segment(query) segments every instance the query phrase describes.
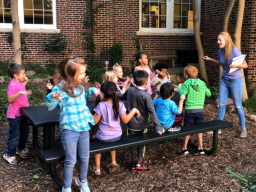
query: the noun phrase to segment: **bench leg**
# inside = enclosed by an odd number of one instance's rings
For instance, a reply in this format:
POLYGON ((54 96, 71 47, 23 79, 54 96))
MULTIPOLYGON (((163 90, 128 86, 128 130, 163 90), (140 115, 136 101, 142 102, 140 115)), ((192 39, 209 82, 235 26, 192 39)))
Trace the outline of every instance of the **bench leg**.
POLYGON ((55 181, 59 188, 62 188, 63 187, 63 183, 59 176, 58 175, 55 168, 55 163, 50 163, 49 166, 52 179, 55 181))
POLYGON ((46 150, 55 148, 55 125, 47 125, 49 126, 44 126, 43 129, 43 150, 46 150))
POLYGON ((39 152, 40 151, 38 147, 38 128, 33 126, 33 146, 36 152, 39 152))
MULTIPOLYGON (((205 150, 205 154, 207 155, 211 155, 215 153, 217 149, 218 143, 218 130, 214 130, 213 133, 213 140, 212 149, 210 150, 203 149, 205 150)), ((188 145, 195 149, 198 149, 198 146, 194 145, 191 141, 190 139, 188 142, 188 145)))

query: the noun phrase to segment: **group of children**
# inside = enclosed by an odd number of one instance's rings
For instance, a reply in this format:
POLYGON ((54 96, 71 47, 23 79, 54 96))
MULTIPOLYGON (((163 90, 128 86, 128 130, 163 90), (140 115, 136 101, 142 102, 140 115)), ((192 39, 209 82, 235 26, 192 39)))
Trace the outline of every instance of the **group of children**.
MULTIPOLYGON (((127 77, 126 81, 122 79, 123 76, 122 67, 117 64, 113 66, 113 71, 107 71, 104 75, 102 84, 95 82, 95 87, 90 87, 88 83, 88 78, 85 74, 87 66, 82 59, 77 58, 67 59, 59 64, 54 75, 54 87, 47 86, 53 90, 46 97, 46 106, 49 111, 59 106, 59 128, 62 147, 65 153, 64 176, 62 191, 67 192, 71 191, 71 187, 73 171, 78 153, 80 174, 75 180, 76 184, 80 186, 81 191, 90 191, 86 178, 88 173, 90 136, 89 137, 90 124, 94 125, 99 122, 99 129, 94 140, 106 143, 119 141, 122 134, 122 130, 120 124, 120 119, 127 124, 128 135, 139 135, 144 133, 148 125, 149 115, 153 122, 157 133, 160 135, 167 131, 179 131, 181 128, 180 124, 185 120, 185 125, 202 123, 203 117, 203 107, 205 95, 210 96, 210 92, 203 81, 197 78, 198 72, 197 68, 193 66, 187 66, 184 71, 184 75, 187 80, 178 86, 174 85, 167 77, 167 65, 163 63, 157 63, 152 73, 148 65, 147 54, 140 52, 136 58, 138 63, 133 74, 133 79, 127 77), (96 106, 92 115, 86 104, 87 99, 92 96, 96 96, 96 106), (174 88, 177 87, 181 96, 178 107, 171 99, 174 95, 174 88), (124 105, 119 99, 126 100, 128 104, 127 110, 124 105), (183 103, 186 97, 185 112, 185 119, 183 113, 183 103), (151 95, 155 93, 153 101, 151 95)), ((2 157, 13 165, 17 163, 15 156, 17 152, 23 158, 28 158, 28 151, 25 147, 28 134, 28 127, 26 119, 20 113, 20 107, 24 107, 29 106, 27 97, 32 91, 26 91, 25 86, 28 80, 24 74, 25 70, 22 65, 11 64, 8 70, 12 79, 8 88, 8 97, 9 107, 7 113, 7 117, 10 124, 7 153, 2 157), (16 143, 20 130, 20 135, 19 144, 16 152, 16 143)), ((131 162, 131 171, 135 172, 139 170, 147 170, 148 168, 143 162, 144 145, 130 148, 131 162)), ((117 168, 116 157, 116 151, 111 151, 111 163, 109 167, 109 172, 115 172, 117 168)), ((101 154, 95 154, 96 169, 95 174, 100 176, 100 164, 101 154)), ((198 134, 199 142, 199 146, 194 155, 204 154, 202 143, 202 133, 198 134)), ((188 154, 187 145, 189 136, 184 137, 184 144, 180 156, 188 154)))

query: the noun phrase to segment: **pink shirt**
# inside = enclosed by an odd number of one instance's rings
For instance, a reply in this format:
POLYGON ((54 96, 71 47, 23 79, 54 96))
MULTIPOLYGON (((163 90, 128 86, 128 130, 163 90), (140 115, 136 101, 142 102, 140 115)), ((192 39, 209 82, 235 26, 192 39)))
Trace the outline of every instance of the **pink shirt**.
POLYGON ((142 70, 146 71, 147 72, 149 76, 148 77, 148 81, 146 86, 147 92, 148 93, 151 95, 153 92, 151 87, 151 83, 152 83, 154 82, 156 77, 152 72, 148 65, 144 68, 146 69, 143 69, 139 66, 135 67, 135 71, 142 70))
MULTIPOLYGON (((9 103, 9 108, 8 106, 6 117, 7 118, 15 119, 16 116, 21 116, 20 109, 22 107, 28 107, 29 105, 28 99, 27 95, 20 95, 13 103, 9 103)), ((7 96, 9 96, 14 95, 20 91, 26 91, 26 89, 22 82, 18 82, 18 81, 11 80, 7 90, 7 96)))

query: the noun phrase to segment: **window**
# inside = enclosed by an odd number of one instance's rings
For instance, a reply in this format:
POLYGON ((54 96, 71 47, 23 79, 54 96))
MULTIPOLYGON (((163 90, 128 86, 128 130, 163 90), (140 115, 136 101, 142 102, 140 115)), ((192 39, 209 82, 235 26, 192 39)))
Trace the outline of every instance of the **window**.
MULTIPOLYGON (((18 8, 20 27, 22 29, 56 29, 56 0, 19 0, 18 3, 18 8)), ((0 28, 12 28, 10 11, 11 9, 10 0, 0 0, 0 28)))
MULTIPOLYGON (((145 32, 193 32, 193 5, 192 0, 140 0, 140 31, 145 32)), ((200 0, 199 0, 199 13, 200 11, 200 0)))

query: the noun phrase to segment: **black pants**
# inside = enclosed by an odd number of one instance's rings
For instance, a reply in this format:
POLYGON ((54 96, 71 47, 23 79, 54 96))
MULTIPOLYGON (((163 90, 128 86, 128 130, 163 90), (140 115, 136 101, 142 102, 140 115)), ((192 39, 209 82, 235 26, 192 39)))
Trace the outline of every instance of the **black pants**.
MULTIPOLYGON (((131 147, 130 149, 131 161, 132 164, 136 164, 137 162, 137 155, 138 157, 138 161, 142 161, 143 159, 144 145, 140 145, 140 146, 131 147)), ((128 135, 142 135, 144 131, 145 130, 139 131, 132 131, 128 129, 128 135)))

